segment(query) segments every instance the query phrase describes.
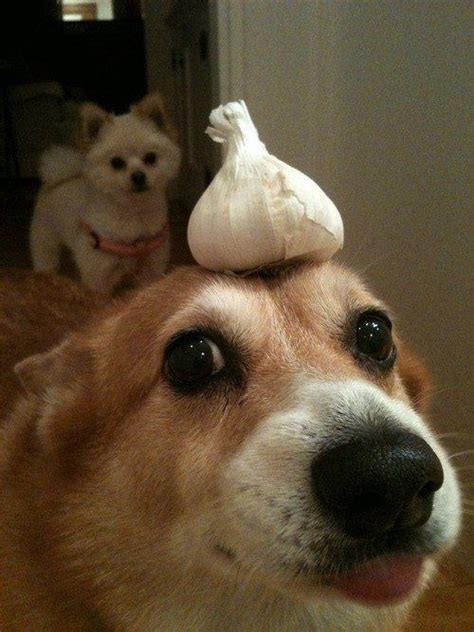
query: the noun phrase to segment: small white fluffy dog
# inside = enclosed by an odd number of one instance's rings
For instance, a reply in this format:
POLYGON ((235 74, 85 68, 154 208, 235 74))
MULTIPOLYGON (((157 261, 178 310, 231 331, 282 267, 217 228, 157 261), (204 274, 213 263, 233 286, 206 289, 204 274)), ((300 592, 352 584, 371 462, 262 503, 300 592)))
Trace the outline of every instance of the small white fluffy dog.
POLYGON ((125 115, 115 116, 90 103, 82 105, 79 148, 54 147, 43 155, 40 170, 43 185, 38 198, 31 228, 31 251, 35 270, 49 272, 59 270, 62 248, 70 249, 82 281, 98 291, 110 293, 125 279, 141 282, 151 279, 164 272, 169 261, 170 246, 166 194, 167 185, 177 174, 180 162, 180 150, 160 96, 156 94, 145 97, 125 115))

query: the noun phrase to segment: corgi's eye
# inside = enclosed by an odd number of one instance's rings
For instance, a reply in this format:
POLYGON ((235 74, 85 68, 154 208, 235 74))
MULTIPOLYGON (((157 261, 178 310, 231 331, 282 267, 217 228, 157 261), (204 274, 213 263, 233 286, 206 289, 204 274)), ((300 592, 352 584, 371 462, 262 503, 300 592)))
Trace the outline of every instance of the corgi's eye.
POLYGON ((112 158, 111 157, 110 163, 111 167, 115 170, 121 170, 125 169, 126 165, 126 161, 123 158, 116 156, 112 158))
POLYGON ((201 334, 192 332, 183 334, 171 343, 166 352, 165 369, 169 380, 175 387, 195 387, 203 383, 224 368, 225 362, 221 351, 215 342, 201 334))
POLYGON ((356 328, 356 344, 358 353, 377 362, 382 363, 389 361, 394 355, 394 346, 392 338, 391 327, 390 321, 383 316, 377 313, 364 313, 359 317, 356 328))
POLYGON ((146 153, 143 159, 143 162, 147 165, 154 165, 157 159, 157 154, 154 152, 149 152, 147 153, 146 153))

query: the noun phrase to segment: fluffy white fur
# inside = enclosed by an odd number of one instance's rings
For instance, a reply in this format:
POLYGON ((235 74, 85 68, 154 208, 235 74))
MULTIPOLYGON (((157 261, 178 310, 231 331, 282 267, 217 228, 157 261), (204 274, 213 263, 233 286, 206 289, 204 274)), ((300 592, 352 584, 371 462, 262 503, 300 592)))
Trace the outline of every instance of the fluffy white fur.
POLYGON ((54 146, 44 152, 41 158, 39 170, 41 179, 46 186, 53 187, 58 185, 69 179, 80 177, 83 171, 85 162, 84 157, 80 152, 71 147, 63 146, 54 146))
POLYGON ((81 149, 54 147, 43 155, 40 168, 43 185, 37 203, 31 228, 31 251, 35 270, 47 272, 57 271, 60 267, 61 250, 65 247, 70 250, 83 282, 96 290, 110 293, 126 275, 137 276, 138 282, 151 279, 164 272, 169 261, 170 244, 168 238, 160 248, 148 255, 144 265, 137 267, 137 260, 132 257, 121 257, 93 248, 93 241, 80 222, 85 222, 97 233, 114 241, 127 244, 154 236, 166 225, 168 216, 166 193, 167 184, 176 176, 180 161, 180 150, 172 139, 160 111, 162 101, 153 101, 153 97, 146 97, 146 108, 140 110, 140 104, 129 113, 121 116, 113 116, 94 106, 86 106, 82 113, 83 133, 81 149), (137 171, 143 173, 146 179, 146 190, 135 191, 131 175, 137 171), (115 170, 111 163, 112 158, 121 158, 125 166, 115 170), (144 157, 152 152, 157 158, 155 164, 147 164, 144 157))

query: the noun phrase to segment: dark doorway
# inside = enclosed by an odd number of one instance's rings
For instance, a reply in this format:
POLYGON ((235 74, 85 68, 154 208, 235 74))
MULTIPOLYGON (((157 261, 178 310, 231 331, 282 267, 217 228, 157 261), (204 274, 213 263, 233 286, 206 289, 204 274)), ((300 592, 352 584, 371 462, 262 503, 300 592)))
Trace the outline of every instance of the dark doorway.
POLYGON ((50 144, 70 142, 75 130, 78 104, 88 99, 117 114, 126 111, 131 103, 142 98, 147 91, 144 31, 140 0, 26 0, 8 3, 10 10, 3 9, 0 21, 0 229, 1 246, 0 265, 28 265, 28 228, 39 183, 37 177, 39 156, 50 144))
POLYGON ((204 133, 212 101, 208 39, 208 1, 167 3, 150 0, 146 3, 146 17, 142 9, 145 0, 22 0, 8 3, 9 13, 4 8, 0 16, 0 266, 29 266, 28 231, 39 187, 38 166, 40 156, 50 145, 71 143, 77 130, 78 106, 83 101, 91 101, 116 114, 127 111, 131 103, 138 101, 150 90, 158 90, 166 97, 173 118, 178 127, 183 157, 181 177, 170 189, 170 222, 174 236, 173 261, 179 263, 190 261, 186 241, 186 225, 191 208, 212 176, 214 169, 214 153, 204 133))
POLYGON ((146 65, 143 22, 139 0, 64 0, 60 3, 55 0, 29 0, 21 3, 9 3, 16 6, 2 22, 2 35, 0 47, 0 74, 2 101, 0 168, 2 174, 11 177, 29 178, 35 176, 35 162, 39 153, 51 142, 65 141, 74 115, 74 104, 80 101, 91 100, 116 113, 124 112, 132 102, 141 98, 146 92, 146 65))

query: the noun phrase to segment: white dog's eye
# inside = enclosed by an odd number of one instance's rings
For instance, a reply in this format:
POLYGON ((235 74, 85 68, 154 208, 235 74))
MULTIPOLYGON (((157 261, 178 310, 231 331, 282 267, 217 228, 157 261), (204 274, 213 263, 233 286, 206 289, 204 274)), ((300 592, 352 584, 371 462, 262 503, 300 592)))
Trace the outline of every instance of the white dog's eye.
POLYGON ((143 158, 143 162, 147 165, 152 165, 156 163, 157 158, 157 154, 154 152, 147 152, 143 158))
POLYGON ((110 164, 114 170, 121 170, 125 169, 126 165, 126 161, 122 158, 118 156, 111 157, 110 164))
POLYGON ((199 333, 184 333, 171 344, 166 353, 166 371, 169 379, 175 386, 197 386, 222 370, 225 366, 223 354, 215 342, 199 333))

